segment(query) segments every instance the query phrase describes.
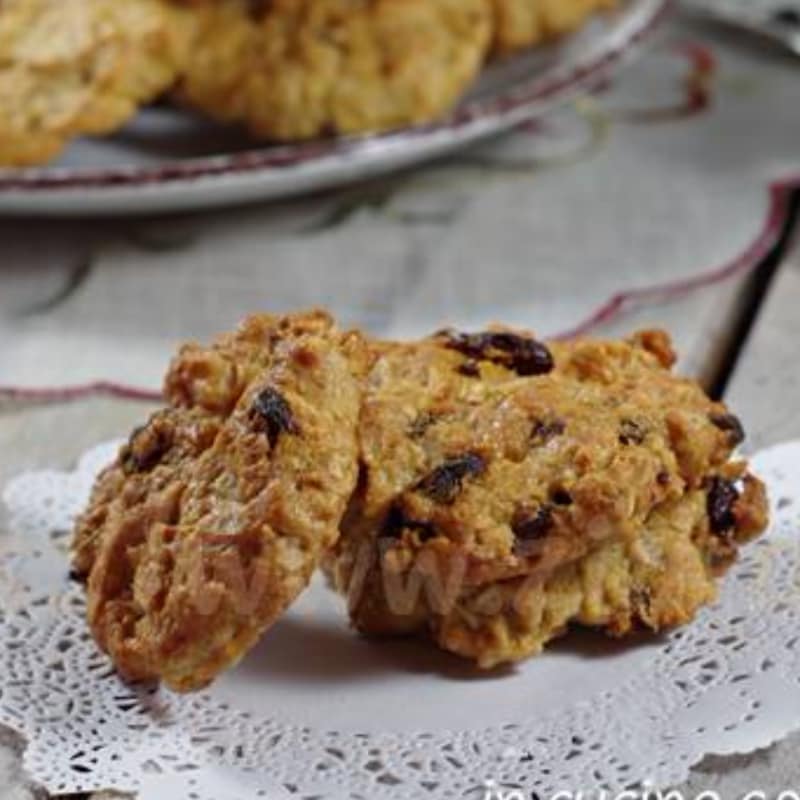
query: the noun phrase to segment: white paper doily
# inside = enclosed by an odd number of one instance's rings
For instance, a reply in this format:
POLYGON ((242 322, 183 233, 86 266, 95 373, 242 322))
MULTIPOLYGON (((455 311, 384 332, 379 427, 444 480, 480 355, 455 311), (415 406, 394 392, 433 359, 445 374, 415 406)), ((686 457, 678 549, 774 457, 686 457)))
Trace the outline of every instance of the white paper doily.
POLYGON ((26 736, 25 765, 32 777, 54 793, 110 788, 140 792, 140 796, 224 800, 243 798, 369 798, 373 800, 500 797, 486 786, 544 799, 559 790, 616 790, 643 782, 663 788, 685 778, 691 766, 707 754, 747 752, 778 740, 800 725, 800 442, 791 442, 758 454, 753 467, 770 485, 774 520, 769 536, 749 549, 723 586, 719 603, 686 629, 634 644, 613 642, 591 633, 570 635, 544 655, 502 675, 476 676, 466 665, 419 642, 369 643, 348 632, 339 600, 317 583, 236 670, 203 693, 189 696, 123 685, 88 636, 83 617, 82 588, 68 580, 66 550, 72 520, 86 499, 94 474, 113 454, 114 444, 92 449, 72 473, 44 472, 18 477, 4 489, 7 533, 0 533, 0 722, 26 736))

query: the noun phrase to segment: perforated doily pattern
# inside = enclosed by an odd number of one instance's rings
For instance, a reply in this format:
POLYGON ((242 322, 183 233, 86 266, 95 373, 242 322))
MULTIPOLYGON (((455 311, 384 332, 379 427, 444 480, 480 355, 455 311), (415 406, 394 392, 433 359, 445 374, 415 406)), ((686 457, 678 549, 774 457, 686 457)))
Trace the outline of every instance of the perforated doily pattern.
MULTIPOLYGON (((757 455, 753 466, 770 483, 774 520, 769 536, 750 548, 723 586, 719 602, 692 625, 652 644, 646 670, 620 662, 615 685, 577 703, 567 702, 547 714, 474 729, 359 734, 336 730, 334 719, 320 719, 316 725, 297 725, 280 715, 265 719, 216 698, 212 690, 183 698, 152 688, 133 688, 122 684, 86 632, 81 588, 68 580, 66 556, 68 532, 99 467, 111 458, 113 444, 90 451, 73 473, 42 472, 18 477, 4 491, 9 533, 0 534, 0 722, 26 736, 25 765, 33 777, 54 793, 110 788, 139 792, 143 795, 222 800, 295 797, 397 799, 485 797, 487 786, 523 789, 544 796, 562 789, 617 789, 645 781, 662 787, 684 779, 691 765, 708 753, 746 752, 773 742, 800 725, 800 561, 796 534, 800 523, 800 443, 789 443, 757 455)), ((591 682, 592 663, 586 662, 586 680, 591 682)), ((358 688, 349 702, 358 703, 358 688)))

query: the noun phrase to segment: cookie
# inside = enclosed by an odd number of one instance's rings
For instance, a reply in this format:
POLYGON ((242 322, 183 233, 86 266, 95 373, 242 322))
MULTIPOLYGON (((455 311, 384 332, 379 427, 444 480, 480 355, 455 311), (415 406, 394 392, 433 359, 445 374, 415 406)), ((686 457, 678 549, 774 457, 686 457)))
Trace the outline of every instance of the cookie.
POLYGON ((20 166, 42 163, 56 156, 72 137, 85 134, 105 134, 123 125, 141 105, 159 95, 174 82, 187 55, 193 17, 185 11, 160 0, 60 0, 6 0, 0 7, 0 165, 20 166))
POLYGON ((621 636, 640 623, 657 630, 687 621, 713 596, 714 577, 734 561, 738 546, 762 531, 767 521, 763 486, 729 456, 742 437, 740 424, 722 405, 711 402, 697 384, 671 374, 674 357, 667 336, 646 331, 628 342, 582 341, 544 345, 527 333, 499 329, 472 336, 449 332, 413 345, 382 345, 366 382, 360 428, 362 480, 327 566, 338 588, 347 594, 354 626, 368 634, 428 633, 444 648, 489 667, 536 653, 571 622, 595 625, 621 636))
POLYGON ((280 140, 302 140, 332 133, 346 134, 384 130, 430 121, 454 105, 479 71, 491 42, 491 14, 485 0, 279 0, 260 4, 239 0, 198 0, 193 4, 199 32, 178 94, 186 104, 221 121, 244 123, 257 137, 280 140))
POLYGON ((254 361, 232 375, 216 355, 226 347, 209 348, 204 362, 200 347, 181 353, 170 375, 169 393, 179 402, 157 413, 121 450, 115 463, 100 476, 89 506, 77 525, 74 547, 76 570, 87 574, 88 619, 94 637, 127 679, 160 679, 174 690, 187 691, 207 685, 219 672, 237 661, 306 586, 322 555, 338 538, 338 525, 358 477, 356 428, 360 405, 360 338, 337 330, 328 318, 317 314, 285 318, 258 317, 245 324, 238 341, 248 341, 254 361))
POLYGON ((572 623, 596 627, 620 637, 641 626, 658 630, 686 623, 716 595, 716 581, 736 559, 740 546, 763 531, 767 522, 765 487, 731 456, 744 437, 742 426, 724 405, 712 402, 696 383, 673 375, 674 352, 666 334, 648 330, 620 343, 591 340, 545 344, 527 332, 497 327, 475 335, 446 331, 416 343, 366 342, 358 335, 341 333, 324 312, 283 317, 256 316, 210 346, 186 344, 172 361, 164 385, 169 405, 133 434, 115 462, 101 475, 76 530, 73 565, 88 578, 89 621, 96 639, 127 678, 160 678, 178 691, 200 688, 243 655, 307 584, 321 562, 348 600, 354 626, 368 635, 426 634, 444 648, 488 668, 534 655, 572 623))
MULTIPOLYGON (((89 508, 78 520, 72 545, 73 567, 77 574, 84 577, 91 571, 112 501, 118 497, 123 509, 141 504, 147 495, 160 492, 182 470, 184 463, 197 457, 211 446, 222 422, 235 408, 247 386, 273 363, 275 347, 283 341, 293 341, 305 337, 338 339, 339 335, 330 316, 323 311, 310 311, 286 316, 254 315, 247 318, 232 332, 221 335, 209 346, 194 342, 184 344, 170 363, 164 380, 163 395, 170 406, 154 416, 146 427, 132 434, 118 461, 105 471, 94 487, 89 508), (132 457, 142 460, 142 447, 150 448, 153 438, 170 440, 170 448, 159 448, 159 470, 128 470, 123 465, 132 457), (174 428, 174 432, 159 434, 162 425, 174 428), (172 424, 171 420, 183 420, 184 424, 172 424)), ((361 346, 359 337, 342 338, 348 356, 356 363, 356 354, 361 346)))
POLYGON ((494 18, 494 49, 500 53, 509 53, 542 43, 574 31, 581 27, 592 14, 598 11, 614 8, 617 4, 616 0, 490 0, 494 18))

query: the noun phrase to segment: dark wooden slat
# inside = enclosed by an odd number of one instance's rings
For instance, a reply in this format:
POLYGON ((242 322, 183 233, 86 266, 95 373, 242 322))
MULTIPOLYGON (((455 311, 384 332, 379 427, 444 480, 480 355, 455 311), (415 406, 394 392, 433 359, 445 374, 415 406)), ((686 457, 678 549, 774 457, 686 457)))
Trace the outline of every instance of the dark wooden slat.
POLYGON ((726 399, 742 417, 749 432, 748 449, 753 450, 784 440, 800 437, 800 242, 796 242, 793 250, 777 273, 754 323, 751 333, 742 351, 725 395, 726 399))

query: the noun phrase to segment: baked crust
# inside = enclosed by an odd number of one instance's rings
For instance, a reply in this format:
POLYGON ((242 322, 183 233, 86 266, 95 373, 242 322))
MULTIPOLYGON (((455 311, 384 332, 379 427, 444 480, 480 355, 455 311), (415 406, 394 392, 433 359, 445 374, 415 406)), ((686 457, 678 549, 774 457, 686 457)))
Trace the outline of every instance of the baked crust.
POLYGON ((529 334, 498 329, 475 337, 449 333, 412 345, 383 345, 367 380, 360 427, 362 474, 360 487, 327 565, 337 587, 348 595, 354 625, 367 634, 392 634, 428 631, 443 648, 475 659, 483 668, 532 655, 571 621, 603 627, 619 636, 640 623, 657 630, 686 622, 713 596, 714 578, 734 560, 739 544, 762 532, 767 520, 763 486, 729 457, 741 438, 741 426, 725 407, 709 400, 696 383, 673 376, 670 369, 674 357, 667 336, 657 331, 643 332, 628 342, 579 341, 549 345, 550 368, 539 354, 540 374, 517 374, 531 359, 509 359, 509 353, 534 353, 535 341, 529 334))
POLYGON ((598 11, 613 9, 617 4, 617 0, 489 0, 493 11, 494 19, 494 47, 497 52, 506 54, 546 42, 575 31, 583 25, 591 15, 598 11))
POLYGON ((168 405, 133 435, 116 460, 98 479, 88 508, 78 522, 73 546, 75 571, 88 577, 88 614, 94 637, 128 679, 160 678, 177 690, 199 689, 243 655, 299 594, 321 562, 347 598, 354 626, 376 636, 425 633, 444 648, 488 668, 534 655, 572 623, 598 627, 620 637, 643 625, 655 631, 686 623, 715 596, 715 580, 734 562, 740 546, 763 531, 767 521, 765 488, 732 453, 744 436, 740 422, 721 404, 712 402, 695 382, 673 376, 674 353, 666 333, 646 330, 625 341, 582 340, 544 345, 528 332, 497 327, 475 335, 446 331, 414 343, 366 342, 359 334, 342 333, 323 311, 282 317, 254 316, 210 346, 189 343, 179 350, 164 381, 168 405))
POLYGON ((240 333, 205 351, 196 346, 184 350, 173 364, 168 389, 172 399, 197 398, 195 405, 174 405, 156 414, 122 449, 117 460, 98 480, 89 507, 78 523, 74 546, 76 570, 87 575, 88 619, 95 638, 127 679, 160 679, 179 692, 203 687, 225 668, 236 662, 306 586, 324 551, 336 541, 340 520, 357 478, 356 426, 360 404, 359 337, 340 333, 323 314, 285 318, 258 317, 248 321, 240 333), (240 363, 235 381, 227 382, 228 366, 218 353, 240 352, 259 342, 252 364, 240 363))
POLYGON ((86 134, 106 134, 116 129, 132 117, 140 105, 151 100, 173 84, 187 57, 193 19, 189 13, 160 0, 5 0, 0 7, 0 165, 20 166, 43 163, 57 155, 71 137, 86 134))
POLYGON ((389 129, 431 120, 453 105, 477 74, 487 54, 491 36, 491 15, 486 0, 369 0, 353 4, 352 0, 276 0, 258 5, 246 0, 196 0, 193 4, 200 30, 179 93, 184 102, 223 122, 243 122, 258 137, 281 140, 307 139, 334 132, 346 134, 389 129))

